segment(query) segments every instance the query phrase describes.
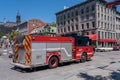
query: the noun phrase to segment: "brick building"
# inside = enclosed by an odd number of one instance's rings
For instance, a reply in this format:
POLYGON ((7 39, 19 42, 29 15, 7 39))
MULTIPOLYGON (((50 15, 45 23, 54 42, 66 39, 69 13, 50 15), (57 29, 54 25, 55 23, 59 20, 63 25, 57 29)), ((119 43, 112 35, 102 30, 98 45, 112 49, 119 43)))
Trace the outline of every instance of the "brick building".
POLYGON ((89 35, 95 35, 93 42, 96 46, 101 46, 110 47, 119 42, 120 36, 120 14, 116 9, 116 7, 107 8, 105 7, 106 1, 104 0, 87 0, 81 3, 65 9, 57 13, 56 14, 57 30, 58 28, 57 33, 60 34, 71 34, 76 33, 80 35, 84 35, 89 36, 92 40, 92 36, 89 35))
POLYGON ((30 19, 32 20, 28 20, 24 22, 23 22, 17 26, 17 31, 18 31, 22 34, 30 34, 32 30, 36 29, 34 28, 39 28, 46 25, 45 24, 43 21, 36 19, 30 19))

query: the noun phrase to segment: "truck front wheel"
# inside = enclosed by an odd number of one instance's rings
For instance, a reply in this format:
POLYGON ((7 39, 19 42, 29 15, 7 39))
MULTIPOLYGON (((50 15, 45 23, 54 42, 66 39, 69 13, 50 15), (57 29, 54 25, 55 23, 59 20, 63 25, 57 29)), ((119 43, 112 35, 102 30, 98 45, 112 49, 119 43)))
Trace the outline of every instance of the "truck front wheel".
POLYGON ((82 53, 81 57, 80 58, 80 62, 85 62, 87 59, 87 54, 86 53, 82 53))
POLYGON ((58 58, 54 56, 50 58, 49 63, 48 62, 49 68, 53 69, 51 68, 56 68, 58 65, 58 58))

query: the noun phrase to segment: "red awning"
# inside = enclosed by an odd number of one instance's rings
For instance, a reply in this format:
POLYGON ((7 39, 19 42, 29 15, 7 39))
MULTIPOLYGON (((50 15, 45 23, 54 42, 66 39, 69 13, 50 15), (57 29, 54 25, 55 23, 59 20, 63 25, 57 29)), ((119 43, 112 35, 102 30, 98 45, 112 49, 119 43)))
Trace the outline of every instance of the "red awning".
POLYGON ((113 39, 99 39, 100 42, 117 42, 117 40, 113 39))
POLYGON ((90 35, 85 35, 88 36, 91 40, 95 41, 93 40, 97 40, 97 35, 95 34, 88 34, 90 35))

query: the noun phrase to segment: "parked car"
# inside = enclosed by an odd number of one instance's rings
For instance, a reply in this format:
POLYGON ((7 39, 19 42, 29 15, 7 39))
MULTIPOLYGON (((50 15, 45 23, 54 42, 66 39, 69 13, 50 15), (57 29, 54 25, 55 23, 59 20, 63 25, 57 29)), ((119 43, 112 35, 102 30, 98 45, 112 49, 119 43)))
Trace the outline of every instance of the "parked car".
POLYGON ((114 50, 120 50, 120 44, 118 44, 114 46, 113 49, 114 50))
POLYGON ((114 48, 106 47, 99 47, 95 48, 96 52, 101 52, 112 51, 113 49, 114 48))

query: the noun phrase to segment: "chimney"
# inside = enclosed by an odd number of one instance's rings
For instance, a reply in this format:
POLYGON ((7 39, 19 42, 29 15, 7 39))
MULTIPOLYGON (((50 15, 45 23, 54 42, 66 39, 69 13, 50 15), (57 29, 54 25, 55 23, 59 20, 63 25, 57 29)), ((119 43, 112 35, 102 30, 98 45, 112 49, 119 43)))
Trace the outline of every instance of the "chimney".
POLYGON ((69 7, 65 6, 64 5, 64 9, 67 9, 69 7))

